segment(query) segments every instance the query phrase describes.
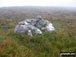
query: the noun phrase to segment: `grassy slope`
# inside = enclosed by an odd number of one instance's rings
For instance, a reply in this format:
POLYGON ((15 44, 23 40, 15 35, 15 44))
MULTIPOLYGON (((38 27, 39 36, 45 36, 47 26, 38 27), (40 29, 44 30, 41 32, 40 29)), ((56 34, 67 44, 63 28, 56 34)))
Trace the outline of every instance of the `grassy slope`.
POLYGON ((0 57, 60 57, 59 52, 76 52, 76 13, 72 11, 63 10, 59 9, 57 10, 50 8, 46 9, 46 8, 21 8, 20 10, 17 8, 3 8, 5 9, 0 9, 0 57), (44 20, 46 18, 50 20, 54 25, 56 29, 55 31, 51 32, 46 32, 41 35, 35 35, 32 37, 28 36, 24 34, 16 33, 13 32, 14 28, 18 21, 19 22, 21 20, 23 20, 27 18, 35 18, 35 16, 39 15, 39 14, 43 16, 44 20), (32 39, 30 42, 31 37, 32 39), (43 9, 45 9, 44 12, 43 9))

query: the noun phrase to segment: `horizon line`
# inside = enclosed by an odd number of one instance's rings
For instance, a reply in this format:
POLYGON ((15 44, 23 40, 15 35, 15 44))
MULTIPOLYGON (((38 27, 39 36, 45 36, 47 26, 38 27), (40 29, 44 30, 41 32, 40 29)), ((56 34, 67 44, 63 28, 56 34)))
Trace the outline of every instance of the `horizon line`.
POLYGON ((76 8, 76 7, 70 6, 33 6, 29 5, 31 6, 27 5, 28 6, 25 5, 23 6, 0 6, 0 8, 11 7, 56 7, 67 8, 76 8))

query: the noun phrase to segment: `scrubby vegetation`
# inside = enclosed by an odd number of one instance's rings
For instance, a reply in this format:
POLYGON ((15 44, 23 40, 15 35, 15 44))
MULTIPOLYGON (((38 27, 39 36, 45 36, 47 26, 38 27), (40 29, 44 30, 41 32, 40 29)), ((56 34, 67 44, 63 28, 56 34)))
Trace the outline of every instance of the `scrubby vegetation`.
POLYGON ((46 10, 46 7, 41 7, 43 8, 39 7, 38 8, 36 7, 14 7, 12 8, 0 8, 0 57, 60 57, 60 54, 58 53, 63 52, 76 52, 76 12, 73 10, 69 10, 57 8, 57 10, 54 8, 49 8, 49 6, 46 10), (45 19, 47 19, 53 23, 55 28, 56 28, 56 30, 52 32, 45 32, 41 35, 35 35, 32 37, 28 36, 23 33, 23 34, 18 33, 14 33, 14 29, 17 23, 22 20, 29 18, 34 18, 38 15, 40 15, 45 19))

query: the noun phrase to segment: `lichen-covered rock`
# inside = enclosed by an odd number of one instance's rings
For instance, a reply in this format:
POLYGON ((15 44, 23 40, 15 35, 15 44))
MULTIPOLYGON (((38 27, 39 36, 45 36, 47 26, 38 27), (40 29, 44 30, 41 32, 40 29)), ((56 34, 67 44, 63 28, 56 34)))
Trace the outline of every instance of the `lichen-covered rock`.
POLYGON ((33 26, 29 24, 25 25, 16 25, 14 32, 21 32, 22 33, 27 32, 28 34, 28 35, 32 36, 32 33, 38 34, 42 34, 42 31, 34 26, 33 26))
POLYGON ((53 26, 53 24, 47 20, 45 20, 41 18, 37 19, 29 19, 19 22, 18 26, 17 24, 14 31, 16 32, 20 32, 23 33, 27 31, 28 35, 32 36, 32 33, 38 34, 42 34, 42 32, 47 31, 54 31, 55 29, 53 26))

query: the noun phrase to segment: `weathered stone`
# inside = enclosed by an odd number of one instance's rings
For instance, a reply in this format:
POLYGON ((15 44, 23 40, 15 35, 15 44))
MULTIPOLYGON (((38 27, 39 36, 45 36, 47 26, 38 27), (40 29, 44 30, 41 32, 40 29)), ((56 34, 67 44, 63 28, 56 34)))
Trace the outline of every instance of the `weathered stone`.
POLYGON ((42 30, 43 32, 46 31, 54 31, 55 29, 53 26, 53 24, 47 20, 45 20, 40 18, 38 19, 29 19, 19 22, 19 25, 16 25, 15 30, 13 31, 18 32, 19 32, 23 33, 27 31, 28 35, 32 36, 32 33, 38 34, 42 34, 42 30))

